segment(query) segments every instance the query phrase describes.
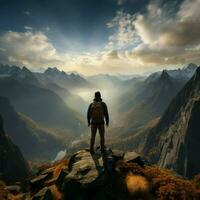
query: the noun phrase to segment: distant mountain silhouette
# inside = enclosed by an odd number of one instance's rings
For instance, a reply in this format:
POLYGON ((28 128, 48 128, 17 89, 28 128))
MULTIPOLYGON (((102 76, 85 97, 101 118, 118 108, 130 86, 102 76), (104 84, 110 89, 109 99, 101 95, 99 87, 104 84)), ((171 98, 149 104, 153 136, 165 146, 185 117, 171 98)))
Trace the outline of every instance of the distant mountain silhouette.
POLYGON ((191 177, 199 172, 200 166, 200 159, 198 153, 200 150, 200 137, 199 133, 200 125, 199 121, 200 117, 200 68, 197 68, 196 72, 194 75, 184 87, 177 95, 172 101, 159 122, 156 127, 151 130, 147 139, 147 142, 145 146, 145 153, 150 160, 154 163, 158 163, 160 166, 174 169, 179 173, 187 177, 191 177))
POLYGON ((0 78, 5 77, 9 77, 14 79, 19 80, 22 82, 27 83, 27 82, 31 84, 35 84, 35 85, 39 84, 38 80, 37 79, 34 75, 28 68, 24 67, 21 68, 17 66, 1 65, 0 66, 0 78))
POLYGON ((4 130, 3 123, 3 119, 1 115, 0 118, 0 179, 5 181, 7 183, 14 183, 17 181, 21 181, 27 179, 30 173, 30 171, 29 167, 27 163, 23 157, 18 147, 12 143, 11 139, 7 136, 4 130))
MULTIPOLYGON (((194 74, 198 66, 195 64, 191 63, 181 69, 166 70, 169 75, 173 78, 179 80, 181 80, 187 82, 194 74)), ((154 81, 157 77, 158 79, 159 75, 163 72, 155 72, 153 73, 148 77, 146 81, 149 82, 154 81)))
POLYGON ((49 68, 43 73, 35 73, 35 74, 39 81, 40 81, 45 84, 54 82, 55 83, 64 88, 71 89, 76 89, 88 87, 91 87, 91 84, 85 79, 81 76, 77 74, 73 73, 67 74, 66 72, 58 70, 58 69, 54 67, 55 68, 49 68))

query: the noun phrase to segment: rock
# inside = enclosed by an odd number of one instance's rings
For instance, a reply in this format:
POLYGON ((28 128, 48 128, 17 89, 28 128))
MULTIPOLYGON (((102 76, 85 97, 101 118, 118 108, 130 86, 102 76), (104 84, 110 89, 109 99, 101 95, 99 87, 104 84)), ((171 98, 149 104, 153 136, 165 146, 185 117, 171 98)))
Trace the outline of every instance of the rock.
POLYGON ((169 105, 164 114, 159 121, 159 123, 152 129, 150 131, 147 138, 143 153, 149 160, 153 164, 157 164, 161 167, 167 168, 175 171, 185 177, 190 178, 194 177, 195 175, 199 173, 200 165, 200 158, 197 154, 200 150, 200 135, 199 133, 200 125, 199 121, 200 117, 200 67, 198 67, 196 72, 194 75, 180 91, 169 105))
POLYGON ((68 172, 67 168, 63 169, 62 169, 56 181, 57 188, 58 187, 61 191, 62 187, 63 181, 65 177, 69 174, 69 170, 68 172))
POLYGON ((31 200, 31 197, 29 193, 22 193, 18 194, 16 197, 15 195, 15 199, 20 200, 31 200))
POLYGON ((45 175, 40 175, 36 177, 35 178, 30 180, 30 185, 32 193, 33 192, 37 191, 44 187, 44 184, 45 182, 48 178, 48 174, 43 174, 45 175))
MULTIPOLYGON (((88 150, 81 150, 72 156, 69 162, 70 163, 69 168, 69 173, 64 179, 63 190, 65 198, 68 199, 78 200, 78 199, 82 200, 82 199, 86 200, 87 199, 102 199, 99 197, 105 196, 104 191, 105 180, 105 176, 102 156, 98 154, 93 154, 92 156, 88 150)), ((101 198, 104 199, 106 198, 101 198)))
POLYGON ((116 165, 117 161, 121 160, 125 160, 127 162, 135 162, 141 165, 143 164, 139 155, 134 152, 129 152, 125 154, 119 150, 112 150, 107 147, 103 153, 98 149, 96 149, 94 154, 91 154, 88 149, 79 151, 72 156, 69 161, 68 170, 62 170, 57 181, 58 188, 60 189, 62 184, 62 191, 64 194, 64 199, 82 200, 86 200, 90 199, 95 200, 121 199, 126 199, 126 186, 123 179, 120 176, 116 169, 116 165))
POLYGON ((56 177, 49 180, 47 180, 44 184, 45 186, 49 186, 54 185, 56 184, 57 178, 56 177))
POLYGON ((32 200, 53 200, 53 198, 51 190, 47 187, 44 188, 37 193, 32 197, 32 200))
POLYGON ((102 185, 104 180, 103 175, 102 177, 103 173, 104 170, 102 157, 98 156, 97 154, 91 155, 89 151, 84 150, 80 150, 82 151, 78 151, 74 156, 72 156, 69 162, 69 171, 70 173, 65 177, 65 181, 68 180, 72 180, 72 179, 76 181, 83 187, 88 187, 96 185, 102 185))
POLYGON ((119 150, 112 150, 112 156, 115 160, 119 160, 123 159, 125 153, 123 151, 119 150))
POLYGON ((143 167, 144 166, 144 162, 141 158, 140 155, 133 151, 131 152, 126 152, 124 156, 124 161, 128 163, 133 163, 131 162, 136 163, 143 167))
POLYGON ((15 195, 20 193, 21 187, 18 185, 9 185, 11 186, 6 186, 5 189, 9 191, 11 193, 15 195))
POLYGON ((47 181, 45 180, 48 180, 52 178, 53 177, 54 169, 55 171, 54 167, 53 167, 46 169, 40 172, 39 176, 41 177, 42 175, 42 178, 44 174, 44 179, 46 182, 45 181, 45 185, 47 181))
POLYGON ((47 175, 48 177, 46 178, 51 178, 53 176, 54 168, 55 167, 50 167, 52 168, 49 168, 45 170, 44 170, 39 174, 43 175, 47 175))

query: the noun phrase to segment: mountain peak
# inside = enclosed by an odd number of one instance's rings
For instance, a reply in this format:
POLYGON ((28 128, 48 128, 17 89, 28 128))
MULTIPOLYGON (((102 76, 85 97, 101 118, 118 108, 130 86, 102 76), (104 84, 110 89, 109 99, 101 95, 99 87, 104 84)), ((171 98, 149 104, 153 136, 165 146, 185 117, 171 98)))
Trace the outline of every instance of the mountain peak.
POLYGON ((59 72, 58 68, 54 67, 53 68, 49 67, 48 68, 44 73, 50 75, 60 74, 60 70, 59 72))
POLYGON ((193 63, 190 63, 184 68, 190 70, 194 70, 198 68, 198 66, 197 65, 193 63))
POLYGON ((27 67, 23 66, 23 69, 22 67, 21 72, 28 74, 32 74, 32 73, 27 67))
POLYGON ((160 79, 163 80, 169 80, 170 78, 169 74, 168 74, 167 70, 163 70, 161 76, 160 74, 160 79))

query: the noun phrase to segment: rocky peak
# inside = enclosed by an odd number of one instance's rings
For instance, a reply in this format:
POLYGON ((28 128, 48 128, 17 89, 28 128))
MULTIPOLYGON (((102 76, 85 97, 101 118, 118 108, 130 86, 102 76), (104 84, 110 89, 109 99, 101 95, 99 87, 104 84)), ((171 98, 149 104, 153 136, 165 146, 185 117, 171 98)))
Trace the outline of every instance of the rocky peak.
POLYGON ((159 164, 162 167, 166 167, 172 169, 185 176, 191 177, 197 173, 200 167, 200 160, 197 154, 200 150, 199 145, 200 140, 199 135, 199 123, 198 123, 200 107, 200 86, 199 82, 200 78, 200 68, 197 68, 196 72, 194 75, 172 101, 166 110, 156 127, 151 130, 147 139, 145 147, 145 152, 152 162, 159 164))
POLYGON ((23 66, 23 69, 22 67, 20 74, 22 75, 20 76, 29 77, 35 76, 33 74, 27 67, 23 66))
POLYGON ((163 70, 160 76, 160 80, 162 81, 166 81, 170 80, 171 77, 170 76, 167 71, 168 70, 163 70))
POLYGON ((55 76, 53 75, 57 75, 61 73, 56 67, 50 68, 52 67, 48 67, 48 68, 44 73, 48 75, 55 76))
MULTIPOLYGON (((46 170, 41 171, 39 174, 30 181, 32 193, 35 193, 32 199, 38 199, 35 197, 42 196, 46 196, 48 192, 49 200, 52 195, 50 190, 49 192, 47 187, 51 184, 55 184, 59 191, 64 195, 62 199, 73 199, 86 200, 91 199, 95 200, 99 199, 103 200, 114 199, 130 199, 126 190, 124 183, 120 177, 120 170, 116 163, 123 162, 129 164, 134 164, 142 168, 144 167, 144 163, 141 158, 137 153, 133 152, 125 152, 118 150, 112 150, 107 147, 103 153, 98 147, 92 155, 87 148, 79 151, 75 153, 69 158, 67 166, 63 165, 61 171, 55 176, 54 170, 55 172, 56 167, 52 167, 46 170)), ((50 185, 49 189, 53 187, 50 185)))
POLYGON ((194 78, 199 81, 200 79, 200 65, 198 68, 197 66, 196 72, 194 78))
POLYGON ((188 64, 185 68, 185 69, 192 70, 196 70, 198 66, 195 64, 192 63, 188 64))
POLYGON ((124 152, 119 150, 106 148, 102 153, 98 147, 92 155, 88 149, 83 149, 75 153, 69 157, 67 156, 48 167, 44 168, 38 171, 37 175, 30 180, 30 194, 28 199, 36 200, 53 199, 93 200, 111 200, 115 199, 120 200, 129 200, 144 199, 148 200, 153 199, 177 199, 177 196, 181 196, 184 199, 199 199, 195 198, 198 193, 199 192, 194 190, 195 185, 193 179, 190 184, 189 181, 177 176, 171 172, 165 170, 158 167, 145 164, 137 153, 133 152, 124 152), (169 187, 169 185, 176 185, 176 188, 169 187))

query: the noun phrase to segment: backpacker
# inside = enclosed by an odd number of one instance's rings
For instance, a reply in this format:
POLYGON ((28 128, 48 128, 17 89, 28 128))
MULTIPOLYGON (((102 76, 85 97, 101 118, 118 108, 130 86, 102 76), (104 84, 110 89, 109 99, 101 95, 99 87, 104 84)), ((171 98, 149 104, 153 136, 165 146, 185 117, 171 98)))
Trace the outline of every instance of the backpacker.
POLYGON ((104 123, 104 112, 102 102, 93 102, 91 108, 91 122, 94 123, 98 124, 99 123, 104 123))

